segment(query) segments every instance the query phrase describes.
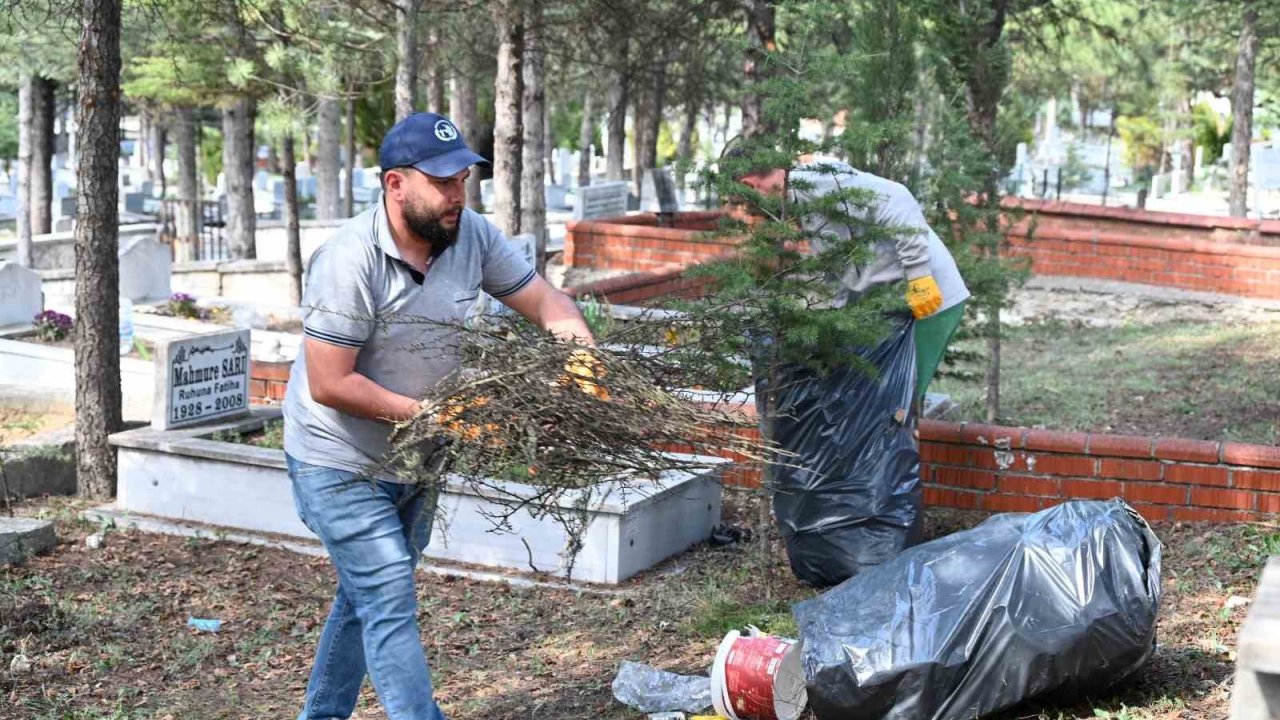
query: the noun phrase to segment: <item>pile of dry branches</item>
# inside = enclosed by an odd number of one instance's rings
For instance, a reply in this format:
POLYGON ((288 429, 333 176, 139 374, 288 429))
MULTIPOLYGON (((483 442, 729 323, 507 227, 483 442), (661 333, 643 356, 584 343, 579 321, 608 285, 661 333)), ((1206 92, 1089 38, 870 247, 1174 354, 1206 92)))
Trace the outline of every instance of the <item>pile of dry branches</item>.
POLYGON ((724 464, 728 455, 740 462, 765 462, 770 454, 762 442, 741 431, 755 423, 729 407, 684 399, 669 389, 686 375, 667 354, 636 344, 609 345, 599 350, 569 345, 520 320, 497 320, 480 327, 457 327, 450 333, 462 357, 461 369, 428 391, 418 415, 396 428, 387 464, 403 477, 435 487, 461 482, 498 502, 489 517, 496 530, 510 531, 517 512, 557 519, 570 536, 566 553, 570 570, 588 520, 588 509, 608 495, 653 491, 678 472, 699 472, 724 464))

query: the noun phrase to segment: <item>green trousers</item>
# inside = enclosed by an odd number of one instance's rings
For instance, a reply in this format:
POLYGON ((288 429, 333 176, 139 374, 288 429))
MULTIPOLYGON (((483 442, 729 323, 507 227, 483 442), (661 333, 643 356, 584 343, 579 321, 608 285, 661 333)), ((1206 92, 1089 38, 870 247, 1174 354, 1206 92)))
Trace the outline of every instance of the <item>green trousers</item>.
POLYGON ((915 333, 917 364, 917 397, 922 399, 944 355, 947 346, 963 319, 966 301, 916 322, 915 333))

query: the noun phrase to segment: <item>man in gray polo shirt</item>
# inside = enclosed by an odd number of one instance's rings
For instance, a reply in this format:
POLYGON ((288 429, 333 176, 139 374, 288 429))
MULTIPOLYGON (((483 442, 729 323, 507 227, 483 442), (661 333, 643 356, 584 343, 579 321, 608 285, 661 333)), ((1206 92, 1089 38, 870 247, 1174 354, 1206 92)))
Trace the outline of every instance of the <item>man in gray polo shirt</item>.
POLYGON ((380 147, 384 200, 345 223, 310 259, 304 296, 304 347, 293 367, 284 404, 284 444, 297 510, 304 523, 325 543, 338 575, 338 589, 320 640, 300 720, 347 718, 353 713, 364 676, 368 673, 390 720, 444 720, 433 698, 431 680, 416 621, 414 567, 430 536, 435 501, 423 487, 398 481, 393 470, 381 467, 394 423, 414 417, 424 392, 456 368, 459 337, 446 324, 464 320, 482 290, 564 340, 592 344, 591 335, 573 300, 540 278, 502 233, 480 215, 464 207, 464 183, 473 164, 488 163, 469 149, 447 117, 417 112, 393 126, 380 147))

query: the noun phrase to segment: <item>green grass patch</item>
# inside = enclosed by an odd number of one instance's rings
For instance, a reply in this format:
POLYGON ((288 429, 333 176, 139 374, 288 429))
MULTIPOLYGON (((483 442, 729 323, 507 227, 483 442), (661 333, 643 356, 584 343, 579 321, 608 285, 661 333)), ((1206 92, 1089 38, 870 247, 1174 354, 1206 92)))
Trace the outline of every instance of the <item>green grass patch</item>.
MULTIPOLYGON (((1280 356, 1280 323, 1241 325, 1198 323, 1170 323, 1093 329, 1059 321, 1009 328, 1002 345, 1001 423, 1073 431, 1093 431, 1272 444, 1280 444, 1280 373, 1275 372, 1275 358, 1280 356)), ((984 419, 984 384, 942 377, 930 389, 950 394, 957 407, 952 419, 973 421, 984 419)), ((978 340, 958 344, 960 350, 981 350, 978 340)), ((960 369, 978 370, 974 364, 960 369)))

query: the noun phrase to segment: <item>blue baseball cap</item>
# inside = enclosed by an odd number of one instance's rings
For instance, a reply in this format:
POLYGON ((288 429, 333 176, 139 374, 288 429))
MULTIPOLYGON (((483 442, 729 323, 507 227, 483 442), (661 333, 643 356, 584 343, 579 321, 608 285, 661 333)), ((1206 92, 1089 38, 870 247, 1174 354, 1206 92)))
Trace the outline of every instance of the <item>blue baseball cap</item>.
POLYGON ((393 126, 384 137, 379 150, 379 165, 383 171, 401 167, 412 167, 430 176, 443 178, 450 177, 475 164, 487 165, 491 164, 467 146, 456 126, 447 118, 436 113, 421 112, 411 114, 393 126))

